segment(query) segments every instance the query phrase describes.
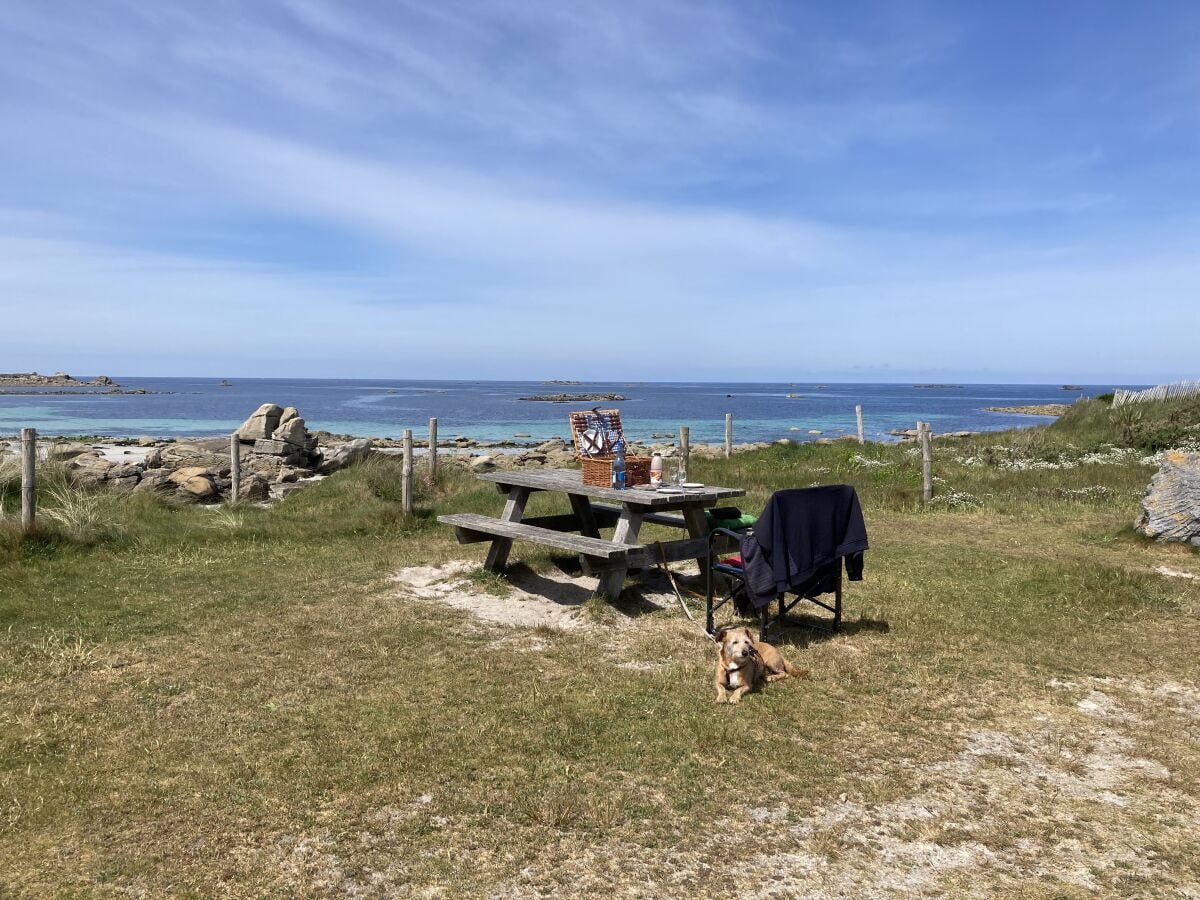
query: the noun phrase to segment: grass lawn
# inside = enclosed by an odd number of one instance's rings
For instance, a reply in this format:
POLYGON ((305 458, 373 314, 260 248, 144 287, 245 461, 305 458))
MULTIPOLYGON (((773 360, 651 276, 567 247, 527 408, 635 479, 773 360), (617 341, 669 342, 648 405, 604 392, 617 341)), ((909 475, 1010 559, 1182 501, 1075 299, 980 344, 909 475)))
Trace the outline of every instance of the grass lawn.
MULTIPOLYGON (((747 487, 743 508, 756 511, 774 488, 845 481, 859 488, 871 538, 865 581, 848 585, 845 632, 828 640, 797 631, 783 648, 812 678, 779 683, 731 708, 712 703, 712 648, 677 607, 639 613, 635 586, 615 609, 591 602, 579 628, 506 627, 413 595, 391 577, 401 568, 483 558, 485 545, 460 546, 432 517, 439 511, 499 511, 495 488, 453 471, 420 494, 416 517, 400 515, 398 465, 383 458, 335 476, 273 508, 170 508, 148 497, 98 497, 95 508, 28 541, 0 529, 0 895, 589 896, 886 896, 895 893, 1045 897, 1200 896, 1200 554, 1182 547, 1148 544, 1129 529, 1152 469, 1141 452, 1074 443, 1065 429, 936 442, 937 503, 919 504, 919 460, 908 446, 802 445, 692 463, 698 480, 747 487)), ((512 557, 543 573, 557 565, 547 554, 518 544, 512 557)), ((503 580, 476 576, 480 593, 506 592, 503 580)), ((537 494, 528 512, 567 511, 537 494)))

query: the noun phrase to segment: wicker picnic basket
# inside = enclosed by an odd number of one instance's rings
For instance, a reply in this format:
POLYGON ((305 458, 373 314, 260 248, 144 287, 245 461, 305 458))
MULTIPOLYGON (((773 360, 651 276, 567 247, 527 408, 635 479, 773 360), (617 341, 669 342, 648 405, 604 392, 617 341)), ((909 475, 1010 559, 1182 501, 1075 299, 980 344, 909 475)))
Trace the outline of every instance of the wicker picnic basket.
MULTIPOLYGON (((569 419, 576 450, 581 462, 583 484, 606 488, 612 485, 612 464, 615 457, 614 451, 617 441, 625 439, 618 409, 605 410, 596 409, 569 413, 569 419)), ((648 485, 650 480, 650 458, 626 455, 626 486, 648 485)))

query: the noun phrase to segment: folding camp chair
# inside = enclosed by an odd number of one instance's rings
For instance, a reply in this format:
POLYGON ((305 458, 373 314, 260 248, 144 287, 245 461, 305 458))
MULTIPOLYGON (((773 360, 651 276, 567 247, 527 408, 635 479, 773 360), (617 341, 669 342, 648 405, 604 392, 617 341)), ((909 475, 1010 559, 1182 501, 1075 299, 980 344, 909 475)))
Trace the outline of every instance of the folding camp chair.
MULTIPOLYGON (((759 608, 760 639, 765 640, 770 629, 795 625, 833 632, 839 631, 842 616, 844 556, 832 556, 802 583, 790 585, 786 590, 776 592, 774 600, 777 605, 775 613, 771 613, 773 603, 769 602, 759 608), (788 615, 801 602, 809 602, 833 614, 831 618, 827 617, 799 619, 788 615), (821 598, 833 595, 831 603, 821 598)), ((706 629, 712 635, 715 630, 715 612, 732 600, 742 613, 748 613, 752 607, 746 572, 741 557, 721 559, 716 550, 716 541, 727 538, 740 542, 746 533, 718 527, 710 533, 706 571, 706 629), (729 583, 728 589, 717 598, 717 575, 725 576, 729 583)), ((852 488, 845 486, 826 486, 825 493, 820 495, 821 488, 812 489, 814 502, 818 496, 827 496, 830 489, 839 488, 851 499, 856 515, 861 516, 852 488)), ((788 491, 788 495, 804 498, 807 490, 788 491)), ((865 549, 865 529, 861 546, 865 549)))

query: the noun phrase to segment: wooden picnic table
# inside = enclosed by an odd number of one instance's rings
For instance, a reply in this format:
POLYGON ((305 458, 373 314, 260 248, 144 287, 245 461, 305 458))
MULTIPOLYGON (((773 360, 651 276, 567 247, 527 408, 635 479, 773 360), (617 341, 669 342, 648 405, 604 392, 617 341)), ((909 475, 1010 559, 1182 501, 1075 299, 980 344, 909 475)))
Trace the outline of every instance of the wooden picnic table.
POLYGON ((745 491, 735 488, 706 486, 675 493, 635 488, 620 490, 583 484, 581 471, 560 468, 525 471, 498 471, 478 475, 481 480, 493 482, 508 499, 499 518, 464 513, 439 516, 439 521, 454 526, 460 543, 492 542, 484 566, 492 572, 503 572, 514 539, 579 553, 585 571, 600 575, 599 593, 613 600, 619 595, 628 569, 693 558, 704 565, 709 531, 704 511, 721 500, 745 495, 745 491), (569 514, 523 518, 529 495, 536 491, 566 493, 573 511, 569 514), (646 545, 637 543, 643 521, 686 529, 689 538, 646 545), (600 527, 614 527, 611 539, 601 538, 600 527))

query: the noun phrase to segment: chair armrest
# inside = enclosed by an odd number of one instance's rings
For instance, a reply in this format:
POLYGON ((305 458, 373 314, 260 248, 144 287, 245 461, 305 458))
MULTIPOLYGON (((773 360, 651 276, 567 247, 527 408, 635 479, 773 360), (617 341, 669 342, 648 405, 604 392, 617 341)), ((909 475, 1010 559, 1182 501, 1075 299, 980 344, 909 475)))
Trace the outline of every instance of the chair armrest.
POLYGON ((724 535, 739 540, 748 532, 746 531, 736 531, 727 528, 719 527, 711 530, 708 537, 708 545, 710 558, 712 554, 714 538, 718 535, 724 535))

